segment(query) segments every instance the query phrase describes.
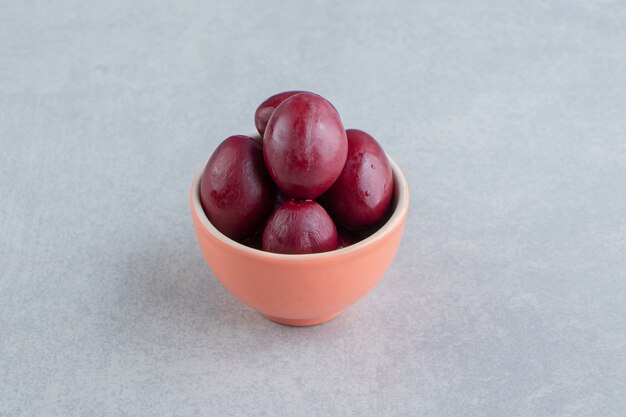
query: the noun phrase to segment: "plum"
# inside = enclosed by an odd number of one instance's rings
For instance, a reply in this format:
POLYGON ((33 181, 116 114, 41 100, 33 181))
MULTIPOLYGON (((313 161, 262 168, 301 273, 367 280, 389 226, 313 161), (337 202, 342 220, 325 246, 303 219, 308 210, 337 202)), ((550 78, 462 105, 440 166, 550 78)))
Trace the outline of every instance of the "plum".
POLYGON ((338 237, 336 227, 327 212, 317 202, 309 200, 302 201, 288 200, 276 209, 267 222, 262 239, 262 249, 266 251, 285 254, 300 254, 324 252, 337 249, 338 243, 338 237))
POLYGON ((348 140, 348 156, 344 167, 339 177, 328 191, 320 200, 337 225, 348 230, 355 231, 363 230, 375 225, 384 218, 389 208, 393 192, 393 180, 391 168, 388 158, 382 148, 374 138, 361 130, 350 129, 346 131, 348 140))
POLYGON ((208 218, 217 229, 229 238, 240 241, 252 235, 262 224, 272 211, 276 197, 276 187, 265 168, 261 143, 253 138, 241 135, 236 135, 225 139, 217 148, 208 161, 204 170, 200 185, 200 197, 203 208, 208 218))
POLYGON ((263 136, 268 122, 278 105, 282 103, 286 99, 294 95, 303 92, 301 91, 287 91, 285 92, 279 93, 268 98, 263 102, 258 107, 255 112, 255 125, 257 129, 261 136, 263 136))
POLYGON ((319 95, 303 92, 292 96, 283 101, 276 109, 268 122, 263 139, 263 149, 265 162, 270 175, 283 193, 290 197, 304 200, 317 198, 330 188, 339 176, 345 164, 348 148, 346 133, 338 113, 330 103, 319 95))

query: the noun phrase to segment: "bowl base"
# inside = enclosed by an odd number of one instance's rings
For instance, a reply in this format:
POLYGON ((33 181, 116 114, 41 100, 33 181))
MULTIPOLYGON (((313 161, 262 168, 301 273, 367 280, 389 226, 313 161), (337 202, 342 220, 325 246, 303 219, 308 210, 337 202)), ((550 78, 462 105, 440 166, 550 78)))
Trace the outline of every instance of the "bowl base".
POLYGON ((333 319, 340 315, 344 310, 319 318, 313 319, 296 319, 282 318, 269 315, 263 314, 263 316, 274 322, 284 325, 290 326, 301 327, 312 326, 324 323, 333 319))

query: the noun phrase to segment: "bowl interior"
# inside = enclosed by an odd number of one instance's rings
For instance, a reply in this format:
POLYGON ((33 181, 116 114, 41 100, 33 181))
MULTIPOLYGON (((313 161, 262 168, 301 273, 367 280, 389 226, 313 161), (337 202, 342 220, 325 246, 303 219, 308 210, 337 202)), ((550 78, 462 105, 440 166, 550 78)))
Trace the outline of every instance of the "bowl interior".
POLYGON ((317 259, 332 256, 337 256, 355 251, 357 251, 383 236, 395 227, 402 219, 406 214, 409 202, 408 185, 405 177, 397 164, 388 156, 392 169, 394 184, 394 192, 391 204, 391 214, 386 223, 370 236, 350 246, 332 251, 312 254, 280 254, 263 251, 246 246, 229 238, 220 232, 209 220, 204 212, 200 200, 200 183, 204 167, 199 170, 194 179, 192 185, 192 202, 193 208, 202 224, 208 232, 224 243, 234 248, 234 249, 270 259, 289 261, 312 259, 317 259))

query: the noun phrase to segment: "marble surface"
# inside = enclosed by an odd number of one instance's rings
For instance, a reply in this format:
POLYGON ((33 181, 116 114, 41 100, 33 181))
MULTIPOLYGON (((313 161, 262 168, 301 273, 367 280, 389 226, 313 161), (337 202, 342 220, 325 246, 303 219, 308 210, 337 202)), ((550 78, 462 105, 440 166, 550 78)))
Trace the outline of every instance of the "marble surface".
POLYGON ((0 416, 23 416, 624 416, 626 412, 626 6, 623 1, 552 1, 292 2, 198 1, 160 2, 116 1, 0 1, 0 416), (313 90, 332 100, 347 126, 371 131, 406 172, 413 198, 406 234, 395 263, 377 289, 334 321, 307 330, 276 325, 238 302, 214 279, 199 252, 192 227, 187 199, 191 178, 221 140, 230 134, 252 132, 254 107, 270 93, 293 88, 313 90))

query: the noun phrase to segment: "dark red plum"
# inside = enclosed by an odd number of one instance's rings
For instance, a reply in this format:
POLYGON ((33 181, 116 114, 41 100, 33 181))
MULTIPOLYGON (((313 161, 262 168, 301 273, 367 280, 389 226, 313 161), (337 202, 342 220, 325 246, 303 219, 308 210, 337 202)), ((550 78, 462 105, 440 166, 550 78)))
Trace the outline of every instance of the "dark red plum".
POLYGON ((334 107, 322 97, 312 93, 303 92, 292 96, 284 101, 278 106, 268 122, 263 141, 264 156, 267 168, 271 176, 280 189, 289 197, 305 200, 318 198, 333 184, 340 174, 345 163, 348 148, 347 137, 340 118, 334 107))
POLYGON ((241 135, 236 135, 228 138, 219 145, 207 163, 200 183, 200 194, 202 205, 207 216, 213 225, 225 235, 232 239, 240 241, 252 235, 262 224, 272 211, 276 197, 276 187, 273 183, 264 165, 262 146, 261 142, 250 137, 241 135))
POLYGON ((263 234, 262 243, 262 249, 270 252, 286 254, 304 254, 331 251, 337 249, 338 243, 338 237, 336 227, 327 212, 317 203, 313 201, 301 201, 289 200, 276 209, 268 221, 263 234))
POLYGON ((333 219, 338 225, 348 230, 357 231, 363 230, 375 225, 384 218, 389 208, 393 193, 393 180, 391 167, 388 159, 382 148, 375 139, 365 132, 354 129, 346 130, 348 141, 348 156, 344 167, 338 179, 321 199, 322 205, 326 208, 333 219))
POLYGON ((261 136, 263 136, 268 122, 277 107, 286 99, 294 95, 303 92, 301 91, 286 91, 272 96, 267 99, 259 105, 255 112, 255 125, 257 129, 261 136))

